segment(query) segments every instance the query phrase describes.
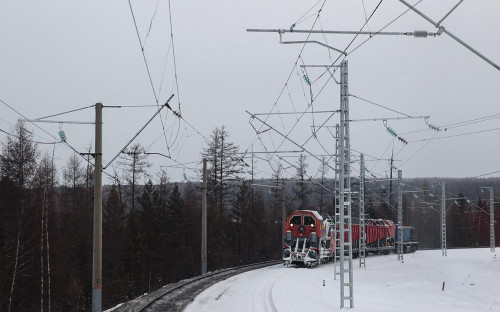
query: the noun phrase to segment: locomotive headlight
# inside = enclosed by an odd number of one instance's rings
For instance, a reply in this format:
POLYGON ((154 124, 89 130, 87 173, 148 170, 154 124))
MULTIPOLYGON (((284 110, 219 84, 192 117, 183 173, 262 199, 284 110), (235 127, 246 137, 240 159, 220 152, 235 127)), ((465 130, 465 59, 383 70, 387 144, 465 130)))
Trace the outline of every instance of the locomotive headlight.
POLYGON ((311 227, 314 227, 314 224, 311 224, 311 227))

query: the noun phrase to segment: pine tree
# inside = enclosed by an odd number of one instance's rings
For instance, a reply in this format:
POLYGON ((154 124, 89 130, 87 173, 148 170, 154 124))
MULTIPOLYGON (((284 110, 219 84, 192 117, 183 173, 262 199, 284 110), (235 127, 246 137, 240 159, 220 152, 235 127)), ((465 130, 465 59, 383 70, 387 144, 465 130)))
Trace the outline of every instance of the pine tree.
POLYGON ((239 179, 239 175, 242 173, 241 158, 237 153, 238 147, 229 141, 229 135, 224 126, 220 128, 215 128, 212 132, 211 141, 206 149, 202 153, 203 157, 207 159, 208 164, 207 173, 207 183, 209 194, 207 199, 209 212, 207 222, 213 226, 208 226, 207 240, 207 244, 211 246, 208 250, 208 257, 212 260, 208 263, 216 268, 224 267, 231 264, 232 260, 232 255, 230 251, 226 246, 229 242, 229 235, 226 229, 228 210, 233 199, 231 190, 234 186, 234 182, 239 179))
POLYGON ((144 187, 143 194, 137 199, 143 209, 140 212, 140 222, 141 244, 144 252, 142 255, 146 277, 148 280, 148 292, 159 287, 165 278, 162 268, 166 265, 166 244, 167 236, 166 232, 167 222, 167 214, 165 204, 161 201, 159 193, 155 189, 151 180, 149 180, 144 187))
POLYGON ((34 275, 33 252, 35 250, 34 241, 31 237, 30 231, 38 229, 38 223, 34 221, 38 215, 31 201, 32 197, 30 189, 33 185, 33 180, 35 176, 39 154, 36 143, 32 141, 32 135, 26 128, 23 122, 18 122, 12 130, 13 135, 7 137, 7 143, 2 145, 2 157, 0 157, 0 170, 2 183, 7 186, 8 192, 4 197, 5 209, 3 217, 7 240, 6 258, 8 262, 4 265, 5 272, 4 276, 9 279, 8 285, 9 291, 4 298, 8 298, 7 310, 18 310, 23 302, 23 296, 33 296, 35 291, 30 276, 34 275))
POLYGON ((221 215, 225 210, 226 206, 231 202, 228 196, 230 193, 231 183, 239 179, 239 175, 243 172, 241 158, 237 154, 239 147, 229 141, 229 135, 224 126, 220 128, 216 128, 212 131, 211 140, 208 147, 202 153, 203 157, 207 159, 208 165, 208 173, 207 182, 212 194, 212 200, 221 215))
POLYGON ((151 164, 147 159, 147 155, 143 153, 145 152, 143 147, 138 143, 132 146, 126 151, 122 155, 119 164, 125 166, 124 174, 125 180, 129 186, 129 192, 130 209, 135 211, 136 195, 136 189, 138 184, 140 184, 141 178, 148 176, 147 171, 151 164))
POLYGON ((183 186, 183 199, 185 208, 184 211, 184 227, 183 231, 185 240, 186 250, 184 257, 185 261, 184 269, 186 278, 187 277, 200 274, 200 268, 199 263, 201 256, 201 193, 195 184, 191 182, 189 182, 183 186))
POLYGON ((242 254, 244 238, 246 236, 249 220, 248 212, 249 210, 250 198, 249 189, 246 181, 243 181, 239 188, 240 189, 238 195, 236 199, 233 203, 231 211, 231 215, 229 219, 229 225, 231 229, 233 246, 233 253, 235 258, 241 262, 242 260, 242 254))
POLYGON ((109 291, 104 292, 103 302, 105 306, 109 306, 126 298, 126 280, 123 273, 126 272, 126 268, 124 259, 125 255, 125 230, 126 222, 125 205, 120 199, 116 186, 112 185, 110 192, 103 208, 103 271, 105 272, 104 287, 109 291))
POLYGON ((307 169, 308 165, 306 162, 306 155, 301 154, 298 161, 296 168, 296 176, 297 182, 295 183, 296 187, 295 186, 294 191, 298 204, 298 209, 303 210, 308 208, 308 196, 310 193, 310 189, 308 184, 306 180, 307 174, 307 169))
POLYGON ((176 183, 171 191, 167 201, 166 240, 168 243, 168 251, 166 255, 173 264, 169 268, 172 274, 172 278, 176 281, 182 278, 185 274, 184 269, 185 238, 184 229, 184 213, 185 205, 177 183, 176 183))
POLYGON ((317 209, 320 214, 322 214, 327 209, 325 209, 327 197, 327 186, 326 175, 328 172, 328 163, 326 159, 323 155, 322 159, 322 163, 319 168, 318 171, 320 175, 319 185, 316 189, 314 196, 317 201, 318 205, 317 209))
POLYGON ((127 286, 126 284, 127 292, 127 298, 132 299, 142 292, 142 274, 143 268, 141 256, 142 249, 141 247, 140 226, 138 214, 136 210, 131 210, 127 216, 125 232, 125 248, 126 252, 125 259, 126 274, 127 286))

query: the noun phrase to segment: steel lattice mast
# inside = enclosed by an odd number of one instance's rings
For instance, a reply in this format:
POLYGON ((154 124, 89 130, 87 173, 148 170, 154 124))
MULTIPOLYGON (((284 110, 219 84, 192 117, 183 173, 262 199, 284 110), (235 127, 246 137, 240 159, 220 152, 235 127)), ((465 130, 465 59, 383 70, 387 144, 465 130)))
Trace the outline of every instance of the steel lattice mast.
POLYGON ((481 189, 488 189, 490 193, 490 214, 489 212, 490 220, 490 250, 491 252, 495 252, 495 229, 494 224, 495 226, 494 206, 494 192, 493 187, 481 187, 481 189))
POLYGON ((403 263, 404 262, 403 255, 404 250, 403 245, 404 240, 403 239, 403 230, 402 225, 403 227, 402 206, 402 171, 398 169, 398 190, 399 188, 398 197, 398 214, 397 218, 398 224, 398 239, 399 239, 397 251, 398 255, 398 262, 400 259, 403 263))
POLYGON ((491 252, 495 252, 495 229, 494 225, 495 221, 494 210, 494 196, 493 187, 490 187, 490 250, 491 252))
POLYGON ((364 154, 360 154, 360 186, 359 197, 360 195, 359 204, 359 224, 360 228, 359 247, 359 266, 366 268, 365 260, 366 256, 365 251, 366 246, 365 223, 364 191, 365 175, 364 154))
POLYGON ((345 59, 340 66, 340 149, 339 147, 340 157, 339 188, 340 212, 339 228, 340 240, 340 290, 341 308, 345 307, 345 301, 349 299, 350 308, 354 308, 353 299, 353 270, 352 261, 351 202, 350 177, 350 149, 349 116, 349 102, 348 79, 348 63, 345 59), (348 296, 345 295, 346 286, 348 290, 348 296), (347 233, 347 242, 345 242, 345 233, 347 233), (344 267, 347 262, 347 268, 344 267))
POLYGON ((442 252, 442 256, 447 256, 446 239, 446 205, 445 182, 442 182, 442 191, 441 218, 441 236, 442 244, 441 242, 442 252))
POLYGON ((340 196, 340 178, 339 180, 340 172, 340 127, 338 123, 336 126, 335 140, 336 144, 335 163, 335 211, 334 220, 335 224, 334 229, 334 279, 336 280, 338 275, 340 275, 339 261, 340 251, 340 236, 339 232, 340 226, 340 209, 341 205, 340 196))

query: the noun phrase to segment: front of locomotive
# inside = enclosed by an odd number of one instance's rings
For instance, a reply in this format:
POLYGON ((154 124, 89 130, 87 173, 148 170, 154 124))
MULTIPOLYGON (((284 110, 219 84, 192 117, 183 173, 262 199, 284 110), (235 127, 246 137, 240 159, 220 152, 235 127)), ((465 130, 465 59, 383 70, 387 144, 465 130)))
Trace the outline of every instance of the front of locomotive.
POLYGON ((283 260, 285 261, 285 265, 293 264, 309 266, 313 266, 319 263, 320 255, 320 241, 324 236, 325 232, 323 226, 323 219, 316 211, 304 210, 300 210, 292 213, 287 219, 285 230, 285 236, 283 250, 283 260))

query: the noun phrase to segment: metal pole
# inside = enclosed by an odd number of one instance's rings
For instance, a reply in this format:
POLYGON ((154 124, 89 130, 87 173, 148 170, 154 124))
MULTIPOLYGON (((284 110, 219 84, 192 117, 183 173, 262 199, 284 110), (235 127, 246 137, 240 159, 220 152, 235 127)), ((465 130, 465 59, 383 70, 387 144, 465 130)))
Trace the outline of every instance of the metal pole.
POLYGON ((398 236, 399 240, 398 247, 398 261, 401 260, 404 264, 403 253, 404 250, 403 245, 403 232, 402 225, 403 227, 402 214, 402 171, 398 169, 398 185, 399 189, 398 208, 398 236))
MULTIPOLYGON (((281 34, 290 33, 295 33, 318 34, 327 34, 350 35, 367 35, 371 36, 380 35, 406 36, 417 36, 421 34, 417 31, 411 32, 387 32, 381 31, 377 32, 363 31, 348 31, 326 30, 303 30, 295 29, 291 30, 287 29, 247 29, 247 32, 261 32, 272 33, 272 32, 281 34)), ((433 36, 437 36, 437 33, 427 33, 427 35, 433 36)), ((285 41, 281 43, 286 43, 285 41)))
POLYGON ((442 197, 441 210, 441 228, 442 248, 442 256, 447 256, 446 239, 446 205, 445 182, 442 182, 442 194, 441 199, 442 197))
POLYGON ((342 97, 341 95, 341 101, 340 128, 339 151, 340 155, 339 174, 339 229, 338 228, 339 234, 340 243, 339 254, 340 276, 340 301, 341 303, 340 308, 344 308, 345 274, 345 261, 344 263, 345 255, 345 229, 344 227, 345 221, 344 217, 345 213, 345 182, 344 178, 345 174, 345 156, 344 133, 344 119, 342 97))
POLYGON ((366 263, 365 265, 366 257, 365 251, 366 246, 365 225, 365 205, 364 196, 365 192, 364 191, 365 175, 364 154, 360 154, 360 190, 359 197, 360 195, 359 209, 360 227, 359 250, 359 266, 366 268, 366 263))
POLYGON ((336 148, 335 159, 335 195, 334 206, 335 210, 334 221, 335 224, 334 229, 334 279, 336 280, 337 275, 340 275, 340 263, 339 259, 340 255, 340 236, 339 232, 340 228, 340 212, 341 208, 340 191, 340 134, 340 127, 337 123, 336 128, 335 140, 336 142, 335 150, 336 148))
POLYGON ((438 22, 437 23, 438 25, 442 23, 458 6, 464 1, 462 0, 460 0, 444 17, 438 22))
POLYGON ((285 193, 286 183, 283 179, 282 184, 281 192, 282 208, 282 227, 281 227, 282 229, 281 234, 282 232, 281 243, 282 243, 285 236, 285 232, 286 216, 286 210, 285 193))
POLYGON ((203 158, 203 176, 202 199, 202 233, 201 254, 201 274, 207 273, 207 159, 203 158))
POLYGON ((400 2, 404 4, 412 10, 432 24, 441 31, 445 33, 462 45, 481 58, 494 67, 498 70, 500 70, 500 67, 486 57, 457 37, 440 25, 427 16, 422 12, 415 8, 414 6, 403 0, 399 0, 400 2))
POLYGON ((95 180, 94 187, 94 206, 93 229, 93 259, 92 282, 92 312, 102 312, 102 107, 102 103, 96 103, 96 110, 95 135, 95 171, 94 176, 95 180))
POLYGON ((348 62, 345 60, 341 62, 340 93, 340 163, 339 184, 340 194, 339 198, 340 202, 340 222, 339 226, 340 238, 340 290, 341 308, 344 308, 345 300, 349 300, 350 308, 354 308, 353 299, 353 281, 352 250, 351 198, 350 187, 350 144, 349 121, 349 102, 348 79, 348 62), (348 296, 344 295, 345 291, 344 287, 348 287, 348 296), (347 260, 348 267, 346 270, 344 260, 347 260), (344 233, 347 233, 347 242, 345 242, 344 233), (348 281, 345 281, 345 274, 348 273, 348 281), (345 247, 347 247, 347 258, 345 255, 345 247), (344 228, 345 224, 347 224, 347 228, 344 228))
POLYGON ((490 250, 491 252, 495 252, 495 229, 494 225, 495 221, 494 210, 494 194, 493 187, 490 187, 490 235, 490 250))

